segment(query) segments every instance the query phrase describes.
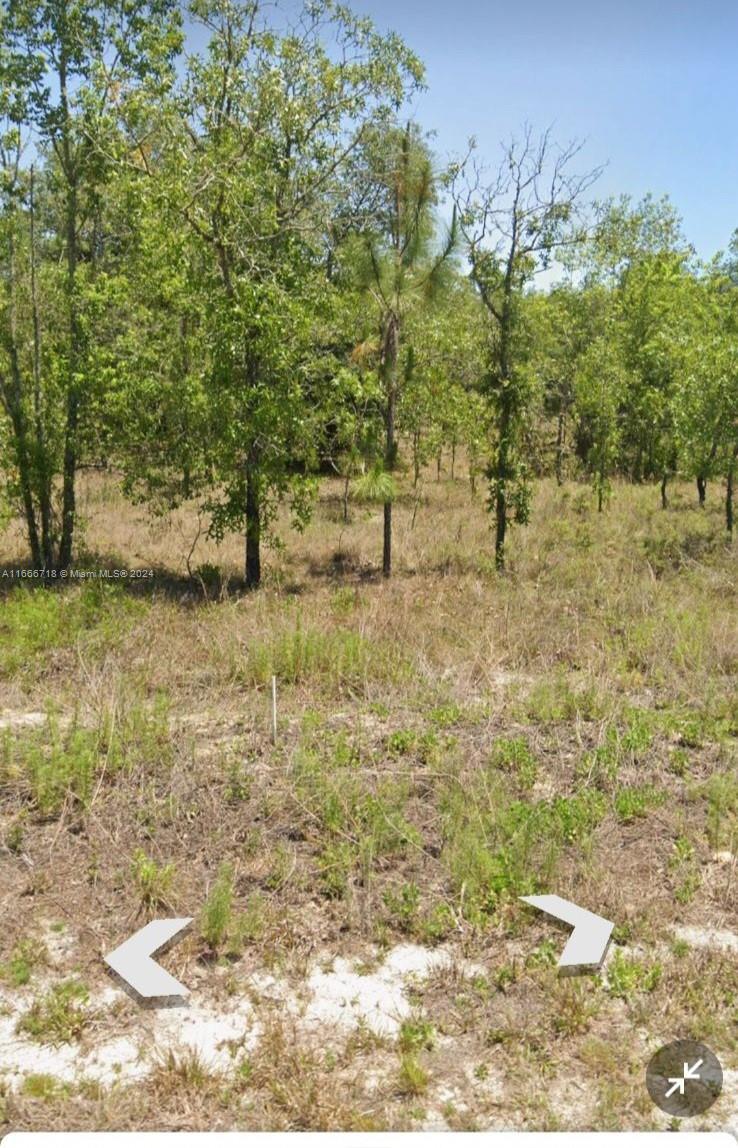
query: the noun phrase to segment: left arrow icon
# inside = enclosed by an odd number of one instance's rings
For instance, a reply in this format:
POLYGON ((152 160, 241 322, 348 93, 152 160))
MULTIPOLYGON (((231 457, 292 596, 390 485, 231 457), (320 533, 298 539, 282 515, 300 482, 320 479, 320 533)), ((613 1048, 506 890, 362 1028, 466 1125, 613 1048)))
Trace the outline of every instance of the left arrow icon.
POLYGON ((141 997, 146 999, 189 995, 189 990, 179 982, 154 960, 153 956, 169 945, 183 933, 192 922, 192 917, 151 921, 117 948, 103 957, 107 965, 141 997))

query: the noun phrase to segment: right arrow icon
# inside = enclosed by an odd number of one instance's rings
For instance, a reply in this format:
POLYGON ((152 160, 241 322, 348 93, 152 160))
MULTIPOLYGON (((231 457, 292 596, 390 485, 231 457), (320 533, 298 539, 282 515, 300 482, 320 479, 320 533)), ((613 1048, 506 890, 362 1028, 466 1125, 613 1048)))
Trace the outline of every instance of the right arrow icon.
POLYGON ((597 969, 602 965, 609 945, 614 923, 556 895, 522 896, 521 900, 554 918, 573 926, 573 931, 565 947, 558 964, 559 969, 569 971, 597 969))

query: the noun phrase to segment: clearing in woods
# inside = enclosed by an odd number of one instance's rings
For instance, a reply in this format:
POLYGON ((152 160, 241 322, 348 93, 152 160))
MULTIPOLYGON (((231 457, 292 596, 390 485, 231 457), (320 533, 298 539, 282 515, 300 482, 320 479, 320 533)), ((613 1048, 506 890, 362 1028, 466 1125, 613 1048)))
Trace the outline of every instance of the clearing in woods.
MULTIPOLYGON (((263 591, 245 596, 234 583, 243 555, 237 538, 218 548, 202 539, 189 509, 154 523, 122 502, 111 480, 89 477, 80 495, 87 557, 77 567, 155 567, 154 580, 78 583, 48 593, 0 581, 0 1132, 7 1128, 318 1129, 653 1129, 670 1126, 645 1092, 644 1068, 655 1048, 680 1036, 706 1041, 723 1061, 727 1086, 699 1127, 735 1127, 738 1065, 738 814, 735 553, 725 547, 719 491, 699 511, 692 487, 678 486, 665 512, 654 489, 617 485, 607 513, 598 514, 589 488, 538 484, 530 528, 513 532, 507 576, 494 574, 487 513, 462 481, 426 481, 418 508, 411 490, 395 504, 397 578, 385 584, 375 568, 382 512, 358 507, 344 525, 338 483, 325 482, 314 520, 304 536, 272 554, 263 591), (142 1010, 107 976, 100 957, 150 918, 190 915, 196 923, 163 963, 192 990, 185 1009, 142 1010), (556 892, 616 922, 603 975, 560 979, 555 965, 567 934, 517 900, 532 892, 556 892), (271 676, 279 695, 277 741, 271 744, 271 676)), ((5 559, 24 553, 21 536, 10 531, 2 538, 5 559)))

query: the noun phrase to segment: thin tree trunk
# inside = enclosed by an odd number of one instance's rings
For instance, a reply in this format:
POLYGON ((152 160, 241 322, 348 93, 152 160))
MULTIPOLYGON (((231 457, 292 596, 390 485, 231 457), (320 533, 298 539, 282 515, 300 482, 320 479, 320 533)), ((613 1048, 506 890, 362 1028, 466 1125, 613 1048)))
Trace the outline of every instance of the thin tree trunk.
POLYGON ((30 278, 33 336, 33 363, 35 442, 37 483, 37 495, 41 521, 41 544, 44 568, 50 570, 53 563, 54 542, 52 520, 52 486, 50 460, 47 455, 41 388, 41 342, 36 267, 34 171, 33 164, 30 170, 29 195, 29 208, 30 278))
POLYGON ((668 478, 668 474, 665 473, 662 477, 661 486, 661 503, 663 511, 668 509, 668 497, 667 492, 668 478))
POLYGON ((703 476, 699 475, 696 480, 697 485, 699 506, 704 508, 706 500, 707 479, 703 476))
POLYGON ((23 386, 18 345, 16 299, 17 280, 16 275, 15 239, 12 221, 8 242, 9 252, 8 306, 9 328, 9 351, 12 392, 4 398, 12 425, 21 496, 29 546, 34 567, 38 569, 43 565, 33 495, 32 473, 28 445, 26 416, 23 403, 23 386))
POLYGON ((349 503, 350 481, 350 473, 347 473, 344 480, 343 495, 342 499, 343 507, 343 521, 346 525, 349 521, 349 503))
POLYGON ((734 483, 736 464, 738 457, 738 447, 736 447, 730 462, 727 475, 725 511, 726 513, 726 528, 729 539, 732 543, 734 527, 734 483))
POLYGON ((456 442, 452 440, 451 449, 451 480, 454 481, 455 479, 455 471, 456 449, 456 442))
POLYGON ((563 411, 560 411, 558 416, 555 463, 555 474, 558 487, 563 485, 563 464, 564 442, 564 433, 565 421, 563 411))
MULTIPOLYGON (((397 394, 397 367, 399 352, 399 320, 395 314, 390 314, 386 321, 382 344, 382 372, 384 381, 386 398, 385 417, 385 453, 384 462, 385 470, 389 475, 394 471, 396 463, 395 423, 397 394)), ((385 500, 383 508, 383 576, 390 579, 392 571, 392 500, 385 500)))
POLYGON ((498 424, 498 444, 495 479, 495 565, 497 570, 501 572, 505 570, 505 550, 508 516, 508 494, 507 485, 509 477, 510 453, 510 436, 512 428, 513 413, 510 374, 510 339, 512 319, 511 308, 511 272, 509 268, 505 290, 505 300, 500 327, 500 355, 499 362, 500 400, 498 424))
MULTIPOLYGON (((386 472, 391 473, 394 468, 396 447, 395 440, 395 391, 393 385, 389 391, 387 399, 386 425, 385 464, 386 472)), ((384 502, 383 513, 383 576, 387 578, 391 577, 392 569, 392 502, 389 500, 384 502)))
POLYGON ((414 475, 413 486, 417 489, 420 475, 420 448, 421 434, 419 430, 413 432, 413 461, 414 475))
POLYGON ((60 569, 67 569, 71 562, 76 516, 76 481, 80 395, 77 379, 82 341, 76 294, 76 279, 78 259, 77 242, 77 221, 78 193, 76 164, 72 156, 70 140, 70 122, 67 91, 67 61, 62 50, 59 68, 60 97, 62 113, 62 149, 64 174, 67 182, 66 205, 67 289, 69 313, 69 339, 67 373, 67 401, 62 481, 62 523, 58 565, 60 569))
POLYGON ((261 513, 258 475, 256 460, 252 458, 246 468, 246 517, 245 540, 245 583, 247 589, 255 589, 259 587, 261 582, 261 513))

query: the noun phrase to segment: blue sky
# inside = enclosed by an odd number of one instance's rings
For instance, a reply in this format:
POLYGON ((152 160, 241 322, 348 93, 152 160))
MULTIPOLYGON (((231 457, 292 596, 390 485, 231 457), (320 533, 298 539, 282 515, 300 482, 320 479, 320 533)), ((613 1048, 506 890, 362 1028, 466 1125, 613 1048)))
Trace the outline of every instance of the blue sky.
POLYGON ((622 0, 618 3, 577 0, 382 0, 354 0, 354 9, 373 18, 380 27, 397 30, 426 63, 428 90, 416 102, 417 119, 437 132, 436 149, 441 155, 461 152, 469 135, 476 136, 481 153, 492 162, 498 157, 499 143, 528 119, 537 129, 553 124, 556 139, 587 138, 581 168, 609 163, 596 189, 596 195, 668 193, 684 219, 686 235, 705 259, 726 246, 738 224, 738 0, 622 0))

